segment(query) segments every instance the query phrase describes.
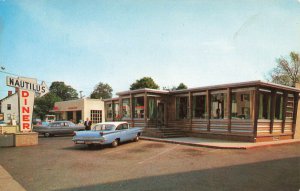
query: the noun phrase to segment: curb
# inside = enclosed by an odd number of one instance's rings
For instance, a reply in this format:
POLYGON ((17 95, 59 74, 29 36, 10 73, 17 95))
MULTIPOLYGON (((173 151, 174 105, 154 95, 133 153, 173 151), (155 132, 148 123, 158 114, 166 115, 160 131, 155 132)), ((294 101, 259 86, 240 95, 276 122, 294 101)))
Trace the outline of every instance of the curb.
MULTIPOLYGON (((269 142, 265 144, 261 143, 260 145, 246 146, 220 146, 207 144, 195 143, 185 142, 181 141, 167 140, 157 138, 145 137, 141 137, 140 136, 141 140, 145 140, 158 142, 162 142, 174 144, 189 145, 187 146, 202 147, 218 149, 241 149, 245 150, 248 149, 252 149, 266 147, 273 146, 277 146, 289 144, 295 144, 300 143, 300 140, 289 140, 285 142, 274 142, 269 143, 269 142)), ((259 144, 257 143, 252 143, 255 144, 259 144)))
POLYGON ((3 191, 27 191, 11 176, 0 164, 0 190, 3 191))

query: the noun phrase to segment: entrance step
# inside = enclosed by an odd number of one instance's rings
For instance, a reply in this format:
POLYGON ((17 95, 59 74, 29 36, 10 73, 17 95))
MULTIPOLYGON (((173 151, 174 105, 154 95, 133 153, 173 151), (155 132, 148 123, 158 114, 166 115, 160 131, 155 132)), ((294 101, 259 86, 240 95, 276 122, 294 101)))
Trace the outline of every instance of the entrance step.
POLYGON ((145 128, 143 132, 143 136, 153 137, 162 138, 170 138, 183 137, 187 137, 187 134, 182 130, 178 128, 145 128))

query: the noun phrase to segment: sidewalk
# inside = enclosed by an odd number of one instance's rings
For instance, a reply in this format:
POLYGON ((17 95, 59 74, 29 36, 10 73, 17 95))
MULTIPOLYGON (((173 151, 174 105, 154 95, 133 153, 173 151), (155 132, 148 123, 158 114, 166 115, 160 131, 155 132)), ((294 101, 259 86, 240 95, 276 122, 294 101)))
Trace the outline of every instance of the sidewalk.
POLYGON ((154 141, 171 143, 176 144, 190 145, 191 146, 204 147, 220 149, 249 149, 263 147, 272 146, 276 146, 280 145, 297 143, 300 144, 300 139, 283 140, 279 141, 265 142, 254 143, 248 142, 242 142, 226 140, 211 139, 203 138, 190 137, 172 138, 158 138, 146 137, 142 136, 141 139, 143 140, 147 140, 154 141))
POLYGON ((14 180, 12 176, 0 165, 0 190, 3 191, 26 191, 18 182, 14 180))

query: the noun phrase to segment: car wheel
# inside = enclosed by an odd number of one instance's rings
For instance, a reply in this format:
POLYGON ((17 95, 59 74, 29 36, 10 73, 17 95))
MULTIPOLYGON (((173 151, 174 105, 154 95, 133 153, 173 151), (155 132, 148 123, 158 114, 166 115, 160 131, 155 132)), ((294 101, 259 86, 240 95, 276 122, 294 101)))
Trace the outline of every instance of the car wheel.
POLYGON ((111 144, 112 147, 117 147, 119 143, 120 142, 116 139, 117 140, 114 140, 111 144))
POLYGON ((135 143, 136 142, 140 141, 139 140, 139 135, 135 135, 137 136, 134 138, 135 143))
POLYGON ((48 133, 44 133, 44 137, 50 137, 51 135, 51 134, 47 132, 48 133))

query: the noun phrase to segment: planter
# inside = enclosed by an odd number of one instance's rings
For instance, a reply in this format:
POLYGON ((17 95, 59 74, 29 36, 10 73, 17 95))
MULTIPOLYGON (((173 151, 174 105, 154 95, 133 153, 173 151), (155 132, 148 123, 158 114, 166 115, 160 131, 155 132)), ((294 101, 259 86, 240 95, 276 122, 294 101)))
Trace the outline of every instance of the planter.
POLYGON ((14 134, 3 134, 5 135, 0 135, 0 147, 13 147, 15 144, 14 138, 14 134))
POLYGON ((27 133, 16 133, 15 136, 15 145, 16 147, 23 146, 29 146, 38 145, 38 133, 34 132, 31 132, 27 133))

